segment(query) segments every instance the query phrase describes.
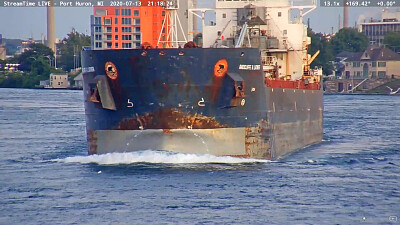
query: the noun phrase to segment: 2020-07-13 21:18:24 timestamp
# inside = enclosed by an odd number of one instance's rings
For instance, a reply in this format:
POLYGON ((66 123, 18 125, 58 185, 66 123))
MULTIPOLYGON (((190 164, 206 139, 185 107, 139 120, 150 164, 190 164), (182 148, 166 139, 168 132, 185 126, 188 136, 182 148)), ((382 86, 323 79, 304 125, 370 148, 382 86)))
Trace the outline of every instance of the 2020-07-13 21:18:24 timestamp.
POLYGON ((167 1, 158 0, 160 1, 154 0, 143 0, 139 1, 136 1, 136 6, 140 6, 157 7, 174 7, 175 5, 175 1, 171 1, 165 0, 167 1))

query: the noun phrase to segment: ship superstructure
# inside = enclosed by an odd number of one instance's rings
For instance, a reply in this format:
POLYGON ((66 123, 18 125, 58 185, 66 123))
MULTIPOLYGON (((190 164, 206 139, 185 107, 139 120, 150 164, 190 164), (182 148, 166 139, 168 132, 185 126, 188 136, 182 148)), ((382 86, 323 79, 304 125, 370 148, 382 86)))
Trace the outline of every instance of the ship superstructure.
POLYGON ((83 50, 85 106, 89 149, 89 154, 99 154, 111 152, 139 151, 149 149, 179 152, 273 159, 322 140, 322 117, 323 111, 320 69, 311 70, 309 65, 315 57, 307 54, 307 47, 310 43, 306 29, 301 20, 304 15, 314 8, 315 4, 307 6, 294 6, 285 1, 231 1, 217 0, 215 9, 191 8, 191 1, 178 1, 166 6, 166 16, 162 25, 167 37, 158 41, 166 48, 155 48, 148 44, 143 44, 141 49, 113 50, 83 50), (202 40, 199 48, 194 41, 196 26, 193 16, 202 19, 202 40), (183 2, 188 6, 187 19, 178 16, 179 4, 183 2), (208 12, 215 12, 215 21, 205 21, 208 12), (290 12, 297 9, 298 17, 294 18, 290 12))
MULTIPOLYGON (((203 37, 203 47, 223 47, 228 48, 239 47, 260 48, 264 65, 269 66, 279 65, 279 67, 269 71, 267 76, 272 77, 277 77, 285 79, 298 80, 309 71, 309 63, 310 57, 307 53, 307 46, 311 43, 311 39, 307 35, 307 28, 302 21, 303 16, 311 12, 315 7, 315 3, 313 0, 309 5, 295 6, 286 1, 262 0, 244 1, 237 1, 221 0, 216 2, 216 9, 191 9, 190 11, 197 14, 202 19, 203 37), (210 11, 215 13, 216 22, 212 22, 207 26, 205 22, 205 14, 210 11)), ((193 32, 188 31, 188 39, 192 39, 193 32)), ((193 22, 192 17, 189 17, 189 28, 193 22)))

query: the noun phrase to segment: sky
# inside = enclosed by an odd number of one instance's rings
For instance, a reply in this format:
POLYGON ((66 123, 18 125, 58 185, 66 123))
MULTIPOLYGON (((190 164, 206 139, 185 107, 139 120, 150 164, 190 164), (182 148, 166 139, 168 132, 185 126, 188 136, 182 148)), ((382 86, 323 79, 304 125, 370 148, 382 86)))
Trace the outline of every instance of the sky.
MULTIPOLYGON (((46 7, 0 7, 0 33, 5 38, 10 38, 27 39, 32 36, 36 40, 40 40, 42 34, 46 35, 46 7)), ((56 37, 60 39, 64 38, 74 27, 76 31, 90 35, 90 19, 93 9, 89 7, 84 7, 80 8, 76 7, 55 7, 56 29, 56 37)), ((318 7, 304 18, 304 23, 307 23, 307 18, 310 17, 310 26, 314 31, 324 33, 331 33, 333 26, 333 31, 337 33, 339 16, 343 14, 343 8, 333 7, 318 7)), ((379 18, 380 12, 382 8, 373 7, 369 8, 356 8, 354 7, 349 10, 349 25, 353 27, 356 21, 365 17, 362 14, 369 18, 370 17, 379 18)), ((198 0, 199 7, 205 7, 210 5, 215 0, 198 0)), ((320 0, 318 0, 318 6, 320 0)))

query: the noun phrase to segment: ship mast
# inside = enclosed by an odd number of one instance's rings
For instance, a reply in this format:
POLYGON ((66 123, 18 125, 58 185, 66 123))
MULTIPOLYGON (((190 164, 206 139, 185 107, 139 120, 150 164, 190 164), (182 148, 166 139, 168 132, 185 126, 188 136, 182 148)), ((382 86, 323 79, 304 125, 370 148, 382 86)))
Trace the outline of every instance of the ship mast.
POLYGON ((165 4, 165 8, 166 12, 161 29, 157 44, 158 47, 160 43, 161 43, 163 47, 168 48, 176 48, 183 44, 187 43, 187 40, 181 23, 178 14, 179 6, 179 2, 178 0, 174 0, 172 1, 166 1, 165 4), (179 40, 179 33, 180 32, 184 35, 180 35, 182 36, 184 40, 179 40), (165 40, 161 40, 161 38, 164 31, 166 34, 165 38, 162 38, 165 40))

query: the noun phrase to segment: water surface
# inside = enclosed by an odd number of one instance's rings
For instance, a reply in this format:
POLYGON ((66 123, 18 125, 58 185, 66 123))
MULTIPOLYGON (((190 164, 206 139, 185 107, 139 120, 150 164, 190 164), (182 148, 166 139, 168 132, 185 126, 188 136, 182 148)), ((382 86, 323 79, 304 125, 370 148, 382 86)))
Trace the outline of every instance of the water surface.
POLYGON ((100 156, 87 156, 82 91, 5 89, 0 90, 0 224, 361 224, 400 224, 400 96, 367 96, 363 95, 325 96, 324 139, 322 143, 301 150, 279 161, 270 161, 196 155, 176 154, 149 150, 136 153, 111 154, 100 156), (399 216, 398 222, 394 222, 394 216, 399 216))

